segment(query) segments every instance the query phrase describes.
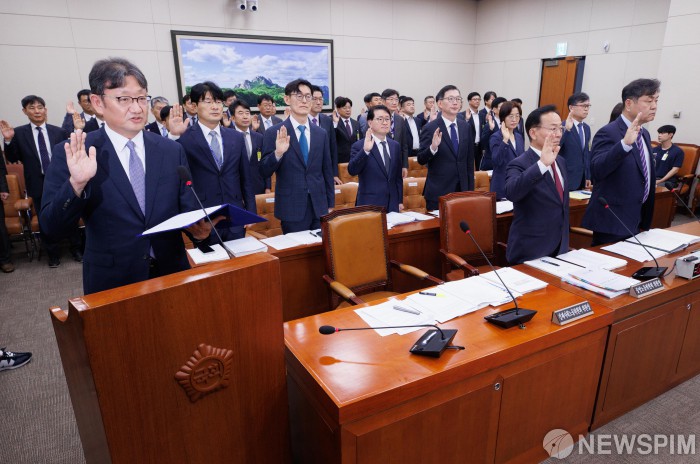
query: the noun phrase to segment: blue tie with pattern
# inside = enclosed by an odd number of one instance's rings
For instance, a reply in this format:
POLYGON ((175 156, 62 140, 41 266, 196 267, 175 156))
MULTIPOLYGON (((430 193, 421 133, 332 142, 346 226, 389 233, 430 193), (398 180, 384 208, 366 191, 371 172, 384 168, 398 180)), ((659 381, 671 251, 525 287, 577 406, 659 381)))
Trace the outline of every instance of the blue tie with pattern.
POLYGON ((126 145, 128 148, 130 153, 129 162, 129 179, 141 210, 145 214, 145 171, 142 163, 136 152, 134 142, 130 140, 126 145))
POLYGON ((455 153, 458 154, 459 150, 459 142, 456 130, 456 125, 457 124, 453 123, 450 126, 450 135, 455 153))
POLYGON ((50 158, 47 147, 45 138, 41 127, 35 127, 38 132, 38 142, 40 157, 42 168, 43 173, 45 174, 47 170, 50 163, 50 158))
POLYGON ((305 165, 308 163, 308 159, 309 149, 308 141, 305 135, 305 126, 299 125, 298 127, 300 131, 299 143, 305 165))

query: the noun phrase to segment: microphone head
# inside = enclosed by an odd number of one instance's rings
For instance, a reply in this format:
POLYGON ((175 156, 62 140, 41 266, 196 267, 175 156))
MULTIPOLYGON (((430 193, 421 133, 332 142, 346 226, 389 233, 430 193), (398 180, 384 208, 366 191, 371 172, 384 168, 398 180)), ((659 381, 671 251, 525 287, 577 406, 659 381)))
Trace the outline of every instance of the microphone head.
POLYGON ((460 228, 464 233, 468 233, 470 232, 470 228, 467 222, 465 221, 461 221, 460 224, 460 228))
POLYGON ((319 328, 319 332, 324 335, 329 335, 337 332, 339 330, 335 328, 336 327, 325 325, 320 327, 319 328))
POLYGON ((177 167, 177 171, 179 176, 182 181, 187 182, 191 182, 191 176, 190 172, 186 166, 181 165, 177 167))
POLYGON ((598 202, 605 207, 607 207, 609 206, 607 201, 604 197, 600 196, 602 197, 598 197, 598 202))

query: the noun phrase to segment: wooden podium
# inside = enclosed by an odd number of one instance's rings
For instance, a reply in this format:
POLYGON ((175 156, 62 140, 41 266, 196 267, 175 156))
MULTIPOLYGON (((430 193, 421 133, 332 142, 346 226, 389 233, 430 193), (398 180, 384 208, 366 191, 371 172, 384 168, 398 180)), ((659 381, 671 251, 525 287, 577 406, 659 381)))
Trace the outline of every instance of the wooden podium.
POLYGON ((285 373, 283 329, 279 260, 271 255, 261 253, 70 300, 68 310, 51 309, 52 320, 87 463, 182 462, 194 463, 236 462, 289 462, 288 412, 285 373))

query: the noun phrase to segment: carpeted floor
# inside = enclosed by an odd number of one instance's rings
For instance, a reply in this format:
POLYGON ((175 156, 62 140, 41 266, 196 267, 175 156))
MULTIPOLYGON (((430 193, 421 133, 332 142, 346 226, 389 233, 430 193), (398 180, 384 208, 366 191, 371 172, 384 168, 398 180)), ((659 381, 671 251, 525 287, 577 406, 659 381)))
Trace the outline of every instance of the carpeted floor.
MULTIPOLYGON (((0 345, 16 351, 30 351, 34 353, 33 361, 21 369, 0 372, 0 463, 24 464, 57 463, 78 464, 85 462, 48 310, 52 306, 65 307, 68 298, 82 294, 82 266, 72 260, 66 249, 59 269, 49 269, 45 255, 41 261, 29 263, 20 244, 16 244, 12 254, 17 271, 10 274, 0 274, 0 345)), ((637 409, 595 431, 594 435, 649 434, 693 434, 700 440, 700 375, 637 409)), ((575 464, 604 462, 627 463, 700 463, 700 442, 695 447, 696 456, 669 455, 667 448, 659 454, 599 455, 580 454, 576 445, 573 453, 563 461, 575 464)), ((688 221, 682 216, 678 216, 674 224, 688 221)), ((544 462, 551 464, 562 461, 552 458, 544 462)))

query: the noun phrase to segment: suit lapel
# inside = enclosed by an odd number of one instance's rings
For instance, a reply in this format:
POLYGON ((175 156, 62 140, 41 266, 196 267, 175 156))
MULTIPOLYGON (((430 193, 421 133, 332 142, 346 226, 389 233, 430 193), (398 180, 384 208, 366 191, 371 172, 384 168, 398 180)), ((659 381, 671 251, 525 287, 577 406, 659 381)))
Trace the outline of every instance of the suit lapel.
POLYGON ((156 194, 163 158, 165 155, 158 147, 160 140, 152 141, 144 135, 144 139, 146 166, 146 176, 145 180, 146 184, 146 224, 150 224, 150 218, 156 198, 156 194))
MULTIPOLYGON (((286 127, 288 135, 290 138, 290 147, 293 149, 302 165, 305 165, 301 151, 299 143, 294 127, 289 119, 286 119, 283 124, 286 127)), ((310 130, 311 122, 307 123, 307 130, 310 130)), ((309 153, 311 150, 309 146, 309 153)), ((308 136, 307 139, 308 142, 308 136)))
POLYGON ((24 136, 26 145, 31 147, 31 150, 35 158, 39 162, 39 166, 41 166, 40 156, 38 152, 36 144, 33 137, 33 124, 29 124, 25 127, 29 127, 24 136))
POLYGON ((106 134, 104 129, 100 129, 100 139, 96 140, 95 145, 97 153, 97 163, 105 172, 107 177, 114 185, 117 191, 122 195, 133 211, 141 220, 145 219, 134 193, 132 186, 126 173, 118 157, 115 149, 106 134))
MULTIPOLYGON (((384 174, 388 179, 388 173, 387 168, 384 162, 383 156, 381 152, 379 143, 375 143, 372 148, 371 153, 375 160, 380 166, 384 174)), ((388 146, 388 141, 387 144, 387 149, 389 149, 388 146)), ((391 151, 390 154, 391 156, 391 151)))
POLYGON ((437 120, 440 130, 442 134, 442 142, 440 143, 445 143, 454 156, 456 157, 458 153, 455 153, 451 138, 450 133, 441 116, 437 120))

